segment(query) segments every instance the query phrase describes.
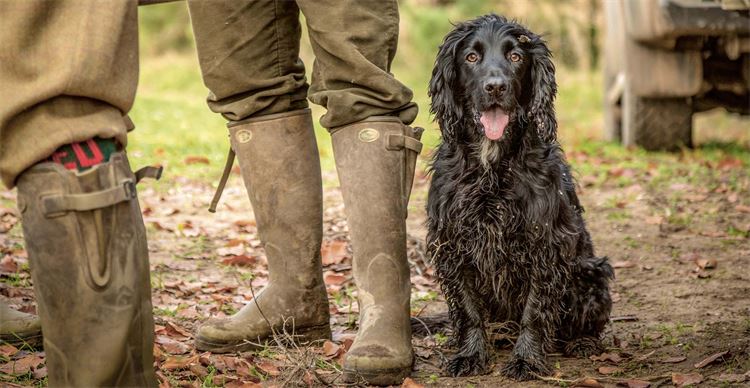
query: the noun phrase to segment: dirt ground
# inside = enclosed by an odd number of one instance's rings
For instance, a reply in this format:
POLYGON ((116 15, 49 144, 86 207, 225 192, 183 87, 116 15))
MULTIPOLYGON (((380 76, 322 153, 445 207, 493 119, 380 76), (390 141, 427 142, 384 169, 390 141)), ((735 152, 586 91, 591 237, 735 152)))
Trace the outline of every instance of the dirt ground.
MULTIPOLYGON (((412 377, 403 386, 489 387, 508 386, 609 386, 650 387, 697 384, 701 386, 750 386, 750 166, 737 157, 725 156, 712 160, 697 156, 665 156, 626 167, 631 156, 615 160, 597 160, 602 157, 580 151, 569 154, 573 166, 588 164, 596 167, 579 174, 580 196, 586 210, 586 218, 599 254, 608 255, 617 272, 613 286, 614 312, 605 339, 607 352, 591 359, 574 359, 551 354, 548 359, 556 374, 546 380, 520 384, 503 378, 498 371, 510 352, 509 346, 496 348, 490 375, 461 378, 446 378, 439 365, 452 351, 445 346, 447 332, 413 340, 417 359, 412 377)), ((323 249, 324 271, 330 295, 334 340, 313 348, 287 349, 271 344, 261 352, 223 355, 196 352, 192 345, 193 329, 208 316, 228 315, 240 308, 266 283, 266 266, 250 207, 238 176, 234 175, 216 215, 206 212, 213 191, 210 185, 176 177, 161 183, 145 183, 139 190, 149 237, 157 343, 155 350, 159 377, 163 386, 313 386, 342 384, 339 364, 356 332, 356 292, 351 275, 351 255, 340 193, 334 183, 325 189, 325 233, 323 249)), ((21 310, 34 312, 35 305, 17 212, 13 209, 14 192, 0 190, 0 277, 0 298, 21 310)), ((413 316, 424 317, 446 310, 424 253, 424 208, 428 179, 422 174, 417 178, 409 220, 409 250, 413 288, 413 316)), ((46 383, 41 350, 2 346, 0 350, 0 384, 11 386, 42 385, 46 383)), ((325 182, 336 182, 333 174, 326 171, 325 182)))

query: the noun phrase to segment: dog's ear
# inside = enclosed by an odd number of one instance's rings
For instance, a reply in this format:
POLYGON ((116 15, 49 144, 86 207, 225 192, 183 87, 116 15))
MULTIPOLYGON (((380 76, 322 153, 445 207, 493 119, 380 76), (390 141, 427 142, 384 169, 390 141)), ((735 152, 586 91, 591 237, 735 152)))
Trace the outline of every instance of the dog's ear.
POLYGON ((551 53, 546 44, 539 36, 534 36, 530 38, 523 34, 519 41, 524 38, 531 47, 529 51, 532 55, 531 71, 532 92, 529 110, 527 112, 529 120, 535 125, 538 134, 544 142, 551 143, 557 141, 557 125, 554 107, 554 102, 557 91, 557 87, 555 79, 555 68, 551 58, 551 53))
POLYGON ((444 141, 449 142, 455 139, 456 133, 456 126, 461 120, 463 115, 462 104, 456 100, 454 93, 458 74, 456 55, 461 43, 470 33, 470 28, 466 22, 458 25, 447 35, 439 48, 428 89, 428 95, 431 99, 430 111, 434 116, 440 127, 444 141))

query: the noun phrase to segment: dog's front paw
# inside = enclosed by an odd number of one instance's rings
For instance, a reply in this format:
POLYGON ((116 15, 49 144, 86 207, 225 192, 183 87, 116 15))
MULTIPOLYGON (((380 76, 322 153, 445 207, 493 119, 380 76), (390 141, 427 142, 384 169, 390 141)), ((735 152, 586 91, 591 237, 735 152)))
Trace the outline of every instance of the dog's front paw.
POLYGON ((540 376, 546 376, 550 374, 550 370, 543 361, 534 361, 517 357, 514 357, 505 364, 502 370, 502 374, 510 378, 521 381, 534 379, 540 376))
POLYGON ((604 349, 599 339, 588 336, 578 338, 566 343, 564 351, 566 356, 587 357, 600 354, 604 351, 604 349))
POLYGON ((485 359, 475 354, 471 355, 461 355, 459 354, 452 357, 448 362, 447 369, 451 376, 455 377, 473 375, 485 374, 487 371, 487 363, 485 359))

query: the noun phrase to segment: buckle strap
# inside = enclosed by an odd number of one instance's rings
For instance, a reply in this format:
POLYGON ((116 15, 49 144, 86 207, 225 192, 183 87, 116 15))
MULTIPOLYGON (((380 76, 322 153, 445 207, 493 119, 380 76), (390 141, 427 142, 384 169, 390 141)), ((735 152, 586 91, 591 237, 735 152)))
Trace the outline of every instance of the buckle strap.
POLYGON ((159 167, 151 166, 147 166, 137 170, 134 174, 136 178, 136 184, 140 182, 142 179, 147 178, 158 180, 161 178, 163 171, 163 166, 157 166, 159 167))
POLYGON ((224 170, 221 177, 215 193, 208 210, 212 213, 215 213, 217 206, 227 182, 232 169, 235 157, 235 152, 230 146, 228 153, 226 162, 224 170))
POLYGON ((110 188, 98 191, 80 194, 50 195, 41 197, 41 202, 45 216, 49 217, 65 213, 71 211, 88 211, 112 206, 122 202, 129 201, 137 198, 136 184, 145 178, 160 179, 163 171, 163 166, 156 167, 148 166, 135 171, 135 179, 128 178, 121 180, 119 184, 110 188))
POLYGON ((41 200, 45 216, 49 217, 56 214, 71 211, 88 211, 108 207, 122 202, 129 201, 137 197, 135 186, 135 181, 132 179, 123 179, 119 185, 111 188, 100 191, 82 194, 54 195, 42 197, 41 200))
POLYGON ((399 150, 405 148, 413 151, 418 154, 421 152, 423 145, 420 141, 412 137, 399 134, 389 134, 387 139, 387 143, 386 147, 390 150, 399 150))

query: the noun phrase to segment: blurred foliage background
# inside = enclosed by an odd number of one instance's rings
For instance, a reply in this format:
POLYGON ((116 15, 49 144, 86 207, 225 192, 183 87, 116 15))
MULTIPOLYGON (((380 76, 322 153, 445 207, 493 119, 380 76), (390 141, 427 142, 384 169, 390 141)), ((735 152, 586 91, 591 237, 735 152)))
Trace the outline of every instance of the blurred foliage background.
MULTIPOLYGON (((427 128, 424 140, 428 149, 439 143, 439 133, 428 112, 427 86, 437 49, 444 35, 452 28, 452 24, 490 12, 501 14, 520 21, 535 32, 544 34, 555 57, 559 90, 557 106, 561 142, 568 152, 578 149, 601 149, 622 152, 619 146, 600 142, 602 127, 602 108, 601 57, 604 28, 601 1, 596 0, 400 0, 401 17, 399 47, 393 67, 395 76, 414 90, 416 102, 420 105, 420 114, 415 124, 427 128)), ((187 7, 185 1, 140 7, 141 76, 136 104, 131 114, 139 129, 131 135, 131 152, 138 162, 170 164, 171 172, 192 177, 218 178, 228 143, 224 119, 210 111, 205 103, 206 90, 201 81, 187 7), (183 162, 187 155, 199 155, 209 158, 210 168, 187 168, 183 162)), ((698 115, 695 126, 697 143, 732 141, 743 146, 750 144, 750 132, 746 129, 747 121, 720 111, 698 115)), ((328 134, 316 123, 324 170, 333 168, 328 134)), ((307 66, 308 76, 312 66, 313 54, 304 31, 300 56, 307 66)), ((322 108, 312 106, 315 117, 322 115, 322 108)))

